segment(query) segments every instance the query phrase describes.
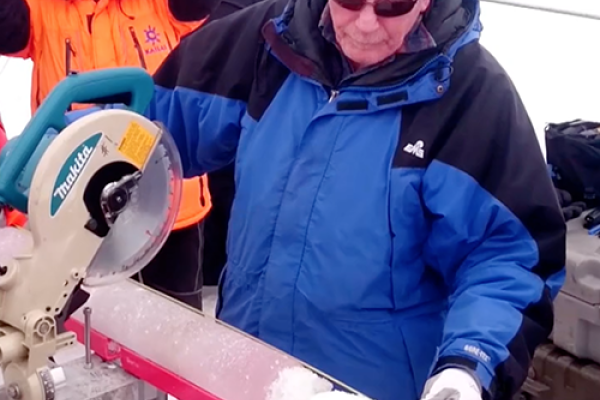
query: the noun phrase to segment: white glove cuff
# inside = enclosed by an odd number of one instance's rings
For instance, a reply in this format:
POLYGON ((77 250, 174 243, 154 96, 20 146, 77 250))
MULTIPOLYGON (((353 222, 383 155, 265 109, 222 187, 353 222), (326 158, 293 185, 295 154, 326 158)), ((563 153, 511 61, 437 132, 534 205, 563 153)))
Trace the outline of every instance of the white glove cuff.
POLYGON ((476 391, 480 396, 482 393, 481 386, 477 381, 473 373, 460 368, 447 368, 439 374, 439 381, 443 380, 445 385, 447 382, 449 386, 453 386, 462 390, 471 390, 476 391))

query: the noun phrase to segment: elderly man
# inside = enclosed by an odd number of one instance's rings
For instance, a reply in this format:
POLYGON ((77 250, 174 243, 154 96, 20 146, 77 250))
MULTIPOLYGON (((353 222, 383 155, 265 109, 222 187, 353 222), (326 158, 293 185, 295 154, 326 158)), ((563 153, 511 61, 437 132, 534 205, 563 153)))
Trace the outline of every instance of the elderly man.
POLYGON ((479 45, 479 3, 472 0, 266 0, 198 30, 183 40, 157 72, 155 98, 147 116, 165 122, 176 140, 187 177, 213 171, 235 161, 236 192, 230 224, 227 264, 221 282, 218 315, 221 319, 313 365, 341 381, 378 400, 510 399, 524 380, 534 348, 549 335, 552 327, 552 299, 564 280, 565 226, 532 125, 509 77, 489 53, 479 45))

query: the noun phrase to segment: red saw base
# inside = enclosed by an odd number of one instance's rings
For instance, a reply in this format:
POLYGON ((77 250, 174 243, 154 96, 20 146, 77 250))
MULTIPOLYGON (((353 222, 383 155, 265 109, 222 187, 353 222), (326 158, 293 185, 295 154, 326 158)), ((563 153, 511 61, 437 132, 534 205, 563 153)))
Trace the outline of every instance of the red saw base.
MULTIPOLYGON (((130 350, 122 346, 105 336, 92 329, 91 332, 91 348, 95 354, 103 360, 108 362, 115 361, 120 361, 122 369, 133 376, 156 387, 159 390, 175 397, 180 400, 223 400, 186 380, 174 374, 166 369, 130 350)), ((83 324, 76 320, 71 318, 65 324, 66 329, 76 334, 78 341, 83 343, 84 339, 84 329, 83 324)))

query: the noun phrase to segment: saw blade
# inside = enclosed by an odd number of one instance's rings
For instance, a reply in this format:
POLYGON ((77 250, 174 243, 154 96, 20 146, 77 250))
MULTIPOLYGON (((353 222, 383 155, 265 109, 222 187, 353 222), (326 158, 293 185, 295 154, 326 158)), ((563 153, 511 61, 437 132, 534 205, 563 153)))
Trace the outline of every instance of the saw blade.
POLYGON ((97 286, 109 284, 131 277, 138 272, 152 260, 165 242, 176 219, 181 196, 182 170, 179 154, 171 136, 162 128, 163 132, 143 171, 136 177, 134 187, 130 189, 127 205, 110 224, 110 230, 106 236, 87 271, 83 286, 97 286))

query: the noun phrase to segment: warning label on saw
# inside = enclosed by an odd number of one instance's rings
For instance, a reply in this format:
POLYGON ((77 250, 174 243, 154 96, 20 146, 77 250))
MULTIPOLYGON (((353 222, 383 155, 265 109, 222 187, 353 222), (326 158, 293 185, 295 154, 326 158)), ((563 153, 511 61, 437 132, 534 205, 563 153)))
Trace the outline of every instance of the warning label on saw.
POLYGON ((156 139, 153 135, 136 122, 131 122, 124 135, 119 145, 118 150, 132 162, 138 169, 142 169, 152 150, 156 139))

